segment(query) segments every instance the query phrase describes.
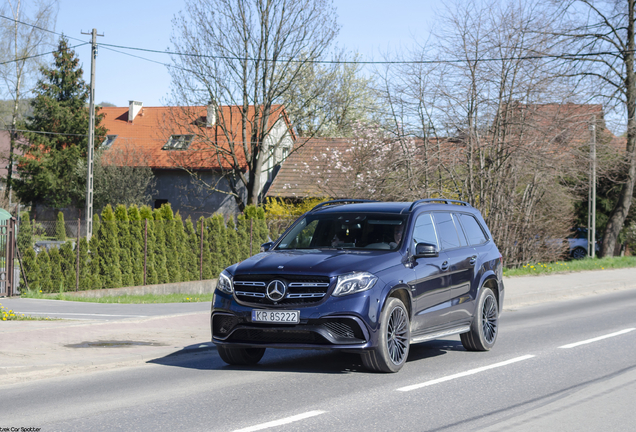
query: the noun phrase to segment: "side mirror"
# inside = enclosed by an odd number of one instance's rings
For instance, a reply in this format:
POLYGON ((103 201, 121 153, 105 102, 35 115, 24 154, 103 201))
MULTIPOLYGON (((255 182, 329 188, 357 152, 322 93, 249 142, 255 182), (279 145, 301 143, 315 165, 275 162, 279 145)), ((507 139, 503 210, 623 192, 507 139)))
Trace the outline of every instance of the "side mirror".
POLYGON ((439 252, 436 246, 432 244, 424 243, 416 243, 415 258, 428 257, 439 257, 439 252))
POLYGON ((261 252, 265 252, 269 251, 272 247, 274 243, 275 242, 268 242, 261 245, 260 250, 261 252))

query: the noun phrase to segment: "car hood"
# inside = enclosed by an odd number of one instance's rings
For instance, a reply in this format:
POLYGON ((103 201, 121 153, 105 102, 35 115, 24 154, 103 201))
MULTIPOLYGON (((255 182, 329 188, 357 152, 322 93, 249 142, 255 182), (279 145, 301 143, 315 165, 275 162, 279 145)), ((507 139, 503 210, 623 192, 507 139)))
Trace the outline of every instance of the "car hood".
POLYGON ((233 275, 246 274, 305 274, 331 276, 335 276, 356 271, 363 271, 375 273, 401 263, 402 255, 398 252, 350 250, 327 250, 306 249, 302 250, 269 251, 258 254, 236 265, 232 271, 233 275))

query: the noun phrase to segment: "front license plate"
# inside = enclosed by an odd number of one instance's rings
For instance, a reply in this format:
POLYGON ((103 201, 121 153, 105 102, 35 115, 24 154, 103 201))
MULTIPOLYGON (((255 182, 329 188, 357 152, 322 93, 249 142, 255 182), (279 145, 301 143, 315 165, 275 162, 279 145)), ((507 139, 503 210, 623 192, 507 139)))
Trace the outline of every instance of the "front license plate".
POLYGON ((293 324, 298 324, 300 321, 300 311, 290 311, 268 310, 252 310, 252 322, 274 323, 293 324))

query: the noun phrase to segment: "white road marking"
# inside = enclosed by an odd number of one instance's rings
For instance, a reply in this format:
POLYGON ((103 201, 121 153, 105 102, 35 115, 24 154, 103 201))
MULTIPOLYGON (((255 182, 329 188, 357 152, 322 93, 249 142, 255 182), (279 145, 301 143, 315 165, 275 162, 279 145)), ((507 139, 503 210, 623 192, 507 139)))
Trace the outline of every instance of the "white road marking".
POLYGON ((80 313, 74 313, 52 312, 14 312, 21 314, 27 314, 50 315, 64 315, 87 316, 93 316, 114 317, 148 317, 143 315, 124 315, 102 314, 80 313))
POLYGON ((326 412, 317 410, 315 411, 311 411, 294 416, 289 417, 282 419, 261 424, 241 429, 234 431, 235 432, 248 432, 257 431, 287 424, 305 419, 319 415, 323 414, 326 412))
POLYGON ((534 355, 526 355, 502 362, 493 364, 452 375, 418 384, 408 386, 397 389, 397 391, 405 392, 410 391, 444 382, 463 377, 479 373, 488 370, 504 366, 529 359, 535 357, 534 355))
POLYGON ((573 348, 582 345, 591 343, 605 339, 617 336, 636 330, 636 328, 628 328, 630 329, 625 329, 617 332, 602 336, 574 343, 558 347, 563 349, 573 348))

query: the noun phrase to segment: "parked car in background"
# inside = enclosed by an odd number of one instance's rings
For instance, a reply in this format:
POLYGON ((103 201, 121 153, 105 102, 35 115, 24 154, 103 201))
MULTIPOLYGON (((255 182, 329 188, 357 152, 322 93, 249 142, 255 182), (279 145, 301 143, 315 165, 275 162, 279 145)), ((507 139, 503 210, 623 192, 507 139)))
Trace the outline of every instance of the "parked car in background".
MULTIPOLYGON (((571 229, 572 233, 566 238, 569 244, 569 256, 574 259, 582 259, 588 256, 588 228, 577 227, 571 229)), ((597 240, 595 249, 598 254, 600 247, 600 240, 597 240)))
POLYGON ((241 365, 258 363, 268 348, 326 349, 360 353, 366 369, 381 372, 397 372, 405 365, 411 344, 458 334, 465 349, 472 351, 488 351, 494 346, 498 333, 498 317, 503 305, 502 257, 479 211, 465 202, 440 199, 427 199, 413 202, 380 202, 360 200, 337 200, 319 204, 301 217, 277 240, 263 245, 263 252, 225 269, 220 274, 212 303, 211 316, 212 341, 217 345, 219 355, 226 363, 241 365))

